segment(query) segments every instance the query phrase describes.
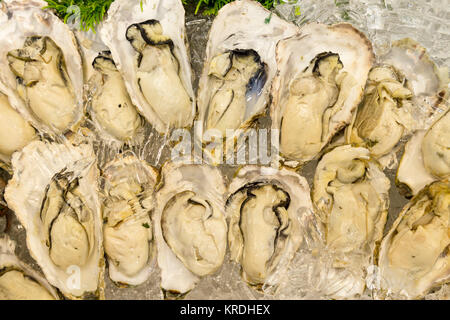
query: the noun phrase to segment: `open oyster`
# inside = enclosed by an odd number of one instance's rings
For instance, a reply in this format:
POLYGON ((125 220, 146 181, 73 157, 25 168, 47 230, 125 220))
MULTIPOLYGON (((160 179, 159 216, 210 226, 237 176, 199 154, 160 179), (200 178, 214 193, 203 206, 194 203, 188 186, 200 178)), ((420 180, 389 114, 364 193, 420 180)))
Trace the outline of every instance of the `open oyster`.
POLYGON ((81 67, 81 60, 74 35, 65 24, 49 11, 41 10, 47 3, 35 0, 29 1, 22 1, 6 0, 6 11, 0 11, 0 27, 1 31, 0 44, 0 72, 2 81, 8 89, 6 93, 11 99, 12 107, 24 115, 26 120, 39 130, 51 134, 60 134, 74 129, 83 116, 83 71, 81 67))
POLYGON ((224 196, 226 191, 222 175, 218 169, 203 165, 193 165, 177 163, 168 163, 162 167, 161 184, 156 195, 156 209, 153 218, 156 240, 158 247, 158 263, 161 270, 161 286, 166 296, 178 296, 186 293, 195 287, 201 277, 215 273, 223 264, 227 243, 227 226, 225 218, 225 209, 224 196))
POLYGON ((405 206, 389 232, 382 241, 379 254, 379 262, 381 286, 384 295, 395 297, 405 297, 410 299, 423 297, 426 293, 450 280, 450 254, 449 250, 450 240, 450 184, 448 180, 433 183, 422 190, 405 206))
MULTIPOLYGON (((12 154, 16 151, 21 150, 23 147, 36 138, 36 133, 34 129, 17 111, 12 108, 8 98, 6 95, 2 94, 2 86, 0 83, 0 160, 4 165, 9 166, 12 154)), ((0 166, 2 166, 1 162, 0 166)))
POLYGON ((412 92, 406 87, 397 73, 392 67, 386 66, 380 66, 372 69, 369 74, 368 81, 363 102, 358 110, 351 126, 347 127, 347 142, 358 146, 368 148, 374 158, 379 158, 389 153, 398 143, 405 133, 411 129, 413 120, 411 116, 410 104, 406 103, 412 96, 412 92))
POLYGON ((253 166, 246 166, 238 171, 229 188, 230 195, 227 201, 227 214, 230 218, 229 232, 228 236, 231 255, 231 259, 241 264, 243 279, 251 286, 258 290, 264 290, 278 285, 280 280, 280 272, 285 271, 294 255, 302 243, 303 233, 301 222, 306 217, 312 214, 313 209, 310 197, 308 184, 304 178, 293 172, 283 169, 268 168, 253 166))
POLYGON ((191 68, 185 43, 186 39, 185 30, 184 9, 180 0, 131 1, 127 0, 118 0, 113 2, 108 12, 108 16, 101 31, 102 40, 111 50, 113 59, 123 77, 132 101, 138 108, 140 112, 158 132, 164 133, 173 128, 191 127, 196 111, 196 104, 191 79, 191 68))
POLYGON ((15 243, 6 236, 4 238, 0 238, 0 300, 53 300, 60 299, 54 288, 50 286, 46 280, 41 275, 26 264, 18 259, 14 252, 15 250, 15 243))
POLYGON ((298 35, 282 41, 277 45, 277 54, 278 72, 272 87, 273 100, 271 107, 272 129, 280 130, 280 153, 287 160, 292 161, 292 165, 301 164, 314 158, 339 130, 343 128, 351 122, 353 113, 361 101, 368 74, 374 60, 371 43, 364 35, 349 24, 340 24, 329 26, 317 23, 311 23, 302 27, 298 35))
POLYGON ((447 67, 439 68, 432 60, 429 56, 426 49, 417 42, 409 38, 405 38, 392 43, 391 50, 380 58, 383 64, 391 65, 405 78, 407 87, 413 94, 412 101, 414 106, 410 113, 415 120, 415 129, 427 129, 431 123, 435 121, 435 115, 439 116, 440 112, 445 111, 448 107, 447 101, 449 93, 448 87, 449 81, 448 71, 447 67))
POLYGON ((450 110, 447 110, 427 131, 421 130, 415 133, 405 146, 405 151, 399 165, 397 173, 396 181, 407 195, 415 195, 424 187, 428 184, 434 181, 450 177, 450 110))
POLYGON ((103 274, 103 264, 102 227, 100 204, 98 198, 98 170, 96 166, 96 159, 92 149, 88 144, 77 146, 41 142, 37 141, 29 144, 20 152, 14 153, 12 161, 14 174, 5 191, 5 198, 9 206, 15 213, 27 232, 27 245, 31 255, 39 265, 49 282, 56 287, 68 298, 82 298, 92 294, 101 294, 101 281, 103 274))
POLYGON ((106 165, 102 171, 103 181, 102 185, 103 195, 104 245, 109 264, 109 273, 112 280, 119 283, 133 285, 139 285, 147 280, 152 270, 152 263, 155 250, 150 212, 153 208, 153 194, 158 175, 157 171, 146 163, 131 155, 118 157, 106 165))
MULTIPOLYGON (((377 163, 370 159, 370 151, 364 148, 356 148, 346 145, 337 148, 325 154, 318 164, 314 178, 313 200, 317 208, 317 213, 325 228, 325 238, 327 246, 336 257, 333 267, 338 269, 355 268, 361 270, 373 262, 373 254, 382 236, 388 213, 390 183, 377 163)), ((331 296, 348 298, 363 293, 365 282, 361 273, 355 276, 351 276, 341 283, 341 287, 329 286, 335 292, 328 292, 331 296)), ((340 276, 338 271, 335 276, 340 276)))
MULTIPOLYGON (((200 124, 196 126, 197 138, 207 145, 208 141, 204 141, 204 131, 211 130, 205 137, 211 135, 226 140, 227 153, 234 150, 234 140, 242 135, 254 121, 258 117, 265 113, 268 104, 271 84, 276 72, 275 48, 278 41, 291 36, 298 32, 297 27, 272 14, 255 1, 244 0, 230 3, 220 10, 212 25, 206 50, 206 57, 198 92, 199 120, 200 124), (231 135, 227 133, 227 129, 231 131, 231 135)), ((210 154, 215 160, 222 155, 210 154)))
POLYGON ((92 64, 96 72, 90 80, 91 86, 94 86, 92 101, 89 110, 90 115, 96 127, 98 132, 102 133, 103 138, 123 142, 131 142, 137 138, 139 132, 142 132, 143 121, 136 108, 133 104, 127 91, 122 77, 117 68, 111 56, 110 52, 104 51, 93 60, 92 64))

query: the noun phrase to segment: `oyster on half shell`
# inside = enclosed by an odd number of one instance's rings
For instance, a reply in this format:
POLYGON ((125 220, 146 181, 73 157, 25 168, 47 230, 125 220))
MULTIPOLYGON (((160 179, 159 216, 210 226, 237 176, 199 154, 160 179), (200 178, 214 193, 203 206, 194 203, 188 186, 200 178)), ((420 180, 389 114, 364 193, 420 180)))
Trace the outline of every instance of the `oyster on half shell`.
POLYGON ((108 17, 103 26, 101 32, 102 41, 111 49, 113 59, 123 77, 132 101, 150 124, 160 133, 165 133, 174 128, 191 127, 196 111, 196 106, 191 77, 191 68, 185 43, 186 39, 184 13, 184 9, 180 0, 161 0, 141 1, 118 0, 113 2, 108 12, 108 17))
POLYGON ((15 254, 15 242, 6 236, 4 238, 0 238, 0 300, 57 300, 59 297, 56 291, 41 275, 19 259, 15 254))
POLYGON ((369 71, 372 66, 374 59, 371 43, 362 33, 349 24, 339 24, 330 26, 317 23, 311 23, 302 27, 299 34, 288 39, 280 41, 277 47, 277 54, 278 72, 272 87, 273 100, 271 107, 272 129, 280 130, 280 154, 294 165, 308 161, 316 157, 322 149, 339 130, 343 128, 351 122, 353 114, 361 100, 369 71))
POLYGON ((417 194, 420 190, 428 184, 434 181, 444 179, 450 177, 450 109, 444 113, 437 120, 427 131, 423 130, 417 131, 405 146, 405 151, 399 165, 397 172, 396 182, 408 196, 417 194))
MULTIPOLYGON (((332 267, 339 269, 354 268, 362 270, 374 262, 373 255, 382 237, 388 213, 390 183, 377 162, 371 160, 369 150, 345 145, 334 149, 324 155, 318 164, 314 178, 314 185, 312 194, 313 200, 318 210, 316 211, 325 228, 325 238, 326 244, 336 257, 332 267)), ((355 276, 350 276, 337 287, 330 285, 328 294, 333 297, 350 298, 358 294, 362 294, 365 287, 365 281, 361 273, 355 276)), ((339 272, 335 272, 338 277, 339 272)))
POLYGON ((224 260, 227 244, 227 224, 225 218, 225 202, 224 198, 226 190, 222 175, 218 169, 204 165, 195 165, 176 163, 168 163, 163 166, 161 176, 161 184, 158 188, 156 195, 156 209, 153 217, 156 240, 158 247, 158 264, 161 270, 161 286, 167 297, 182 295, 193 289, 201 277, 212 274, 218 271, 224 260))
POLYGON ((369 74, 368 81, 363 102, 358 109, 352 125, 346 128, 347 142, 370 150, 372 157, 379 158, 387 154, 393 150, 403 136, 411 129, 413 120, 411 116, 411 111, 407 104, 413 94, 402 82, 400 77, 396 71, 391 67, 387 66, 380 66, 372 69, 369 74))
POLYGON ((411 299, 422 297, 432 289, 450 281, 450 276, 450 184, 448 180, 434 183, 421 190, 404 208, 388 233, 382 241, 379 253, 379 264, 382 295, 395 298, 404 297, 411 299))
POLYGON ((229 188, 229 195, 226 208, 230 220, 228 238, 231 255, 231 259, 240 264, 243 279, 251 286, 262 291, 270 287, 276 288, 280 280, 279 273, 285 270, 303 241, 303 233, 301 221, 306 216, 312 215, 313 209, 309 191, 309 187, 305 179, 299 175, 285 169, 263 168, 255 166, 246 166, 238 171, 229 188))
MULTIPOLYGON (((244 0, 233 2, 224 6, 219 12, 212 25, 206 50, 206 57, 199 85, 198 96, 199 118, 200 125, 196 125, 196 133, 200 143, 215 145, 205 137, 211 135, 225 139, 226 153, 234 152, 234 139, 241 137, 257 118, 265 113, 270 100, 270 87, 276 72, 275 48, 279 40, 289 37, 298 32, 298 28, 276 16, 255 1, 244 0), (226 130, 232 131, 231 136, 226 130)), ((210 150, 210 155, 215 161, 222 156, 222 152, 215 154, 210 150)), ((204 149, 209 152, 209 147, 204 149)))
POLYGON ((156 246, 154 242, 152 223, 150 217, 150 213, 153 208, 153 195, 158 175, 157 171, 145 162, 131 155, 117 157, 102 169, 103 212, 104 226, 103 232, 105 252, 109 262, 109 273, 112 280, 121 284, 138 285, 146 281, 152 270, 156 246))
POLYGON ((100 205, 98 198, 98 172, 95 155, 90 145, 86 144, 76 146, 35 141, 29 144, 20 152, 14 153, 12 161, 14 173, 5 190, 5 198, 9 207, 13 210, 26 231, 29 252, 41 268, 49 282, 69 298, 83 298, 92 294, 96 296, 102 294, 103 261, 102 228, 100 205))
POLYGON ((7 89, 4 93, 11 98, 12 107, 21 113, 38 130, 51 134, 62 134, 70 130, 74 130, 83 116, 83 74, 82 65, 75 37, 68 27, 51 12, 42 10, 47 3, 35 0, 27 1, 6 0, 6 11, 0 11, 0 27, 1 31, 0 44, 0 76, 7 89))

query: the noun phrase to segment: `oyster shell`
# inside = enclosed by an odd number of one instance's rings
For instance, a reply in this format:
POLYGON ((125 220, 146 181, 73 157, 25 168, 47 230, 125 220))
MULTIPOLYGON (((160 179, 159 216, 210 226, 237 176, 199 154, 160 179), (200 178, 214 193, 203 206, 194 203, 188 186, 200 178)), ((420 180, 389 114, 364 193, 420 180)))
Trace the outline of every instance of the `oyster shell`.
POLYGON ((139 133, 142 135, 144 122, 133 103, 126 89, 124 81, 113 60, 109 51, 103 51, 91 62, 96 72, 89 81, 93 89, 93 95, 92 100, 88 108, 89 113, 98 132, 101 133, 104 139, 111 140, 123 143, 136 141, 139 133))
POLYGON ((101 280, 103 276, 103 267, 102 224, 100 206, 98 198, 98 170, 96 166, 96 159, 91 146, 87 144, 76 146, 35 141, 29 144, 20 152, 14 154, 12 161, 14 173, 5 190, 5 198, 9 206, 15 213, 27 232, 27 245, 31 255, 39 265, 49 282, 56 287, 68 298, 79 298, 86 297, 90 294, 101 294, 101 280))
MULTIPOLYGON (((337 148, 325 154, 318 164, 316 170, 312 195, 313 200, 318 210, 316 211, 325 228, 325 237, 326 245, 336 257, 332 267, 339 269, 352 268, 361 269, 373 264, 373 255, 378 244, 381 240, 388 213, 390 183, 388 179, 375 161, 371 160, 369 150, 346 145, 337 148)), ((333 297, 348 298, 364 293, 365 281, 361 273, 355 276, 355 273, 340 284, 340 288, 329 286, 335 292, 329 292, 333 297)), ((335 276, 340 276, 338 271, 335 276)))
POLYGON ((103 26, 101 32, 102 41, 111 49, 113 59, 123 77, 132 101, 147 120, 158 132, 164 133, 173 128, 179 128, 190 127, 196 112, 196 106, 191 77, 191 68, 185 43, 186 39, 184 22, 184 9, 180 0, 157 0, 144 2, 123 0, 118 0, 113 2, 108 12, 108 17, 103 26))
POLYGON ((302 27, 298 35, 282 41, 277 45, 277 54, 278 72, 272 87, 273 100, 271 107, 272 130, 280 130, 280 153, 287 160, 292 161, 292 165, 301 164, 314 158, 339 130, 343 128, 351 122, 353 113, 361 100, 369 71, 372 66, 374 59, 371 43, 362 33, 349 24, 340 24, 329 26, 317 23, 311 23, 302 27))
POLYGON ((155 234, 158 247, 158 264, 161 270, 161 286, 167 296, 178 296, 184 294, 193 289, 201 277, 215 273, 223 264, 227 243, 227 224, 225 218, 225 209, 224 196, 226 191, 222 175, 218 169, 204 165, 194 165, 178 163, 169 163, 163 166, 161 176, 162 181, 156 195, 156 208, 153 220, 155 227, 155 234))
POLYGON ((119 283, 133 285, 139 285, 147 280, 152 270, 152 263, 156 247, 154 243, 150 212, 153 208, 153 194, 158 175, 157 171, 146 163, 131 155, 118 157, 106 165, 102 171, 103 182, 102 187, 103 193, 104 245, 109 264, 109 273, 112 280, 119 283))
POLYGON ((382 241, 379 253, 379 265, 382 294, 396 298, 405 297, 410 299, 422 297, 432 289, 450 281, 450 255, 449 251, 450 239, 450 183, 448 180, 434 183, 421 190, 404 208, 388 233, 382 241))
POLYGON ((402 82, 401 78, 393 68, 388 66, 379 66, 372 69, 369 74, 368 81, 363 102, 357 111, 355 119, 351 126, 347 127, 346 132, 348 143, 369 149, 373 157, 377 159, 391 152, 405 134, 411 129, 413 120, 411 116, 411 109, 408 105, 407 99, 411 98, 413 94, 402 82))
POLYGON ((450 177, 450 110, 447 110, 427 131, 421 130, 415 133, 405 146, 405 151, 398 167, 396 181, 408 196, 417 194, 420 190, 428 184, 434 181, 450 177))
POLYGON ((14 252, 15 250, 15 242, 6 236, 0 239, 0 300, 57 300, 59 297, 56 291, 41 275, 26 264, 18 259, 14 252))
MULTIPOLYGON (((234 150, 234 140, 244 134, 258 116, 263 115, 270 100, 270 87, 276 72, 275 48, 278 41, 291 36, 298 32, 298 28, 276 16, 255 1, 244 0, 230 3, 220 10, 212 25, 206 50, 206 56, 198 92, 199 124, 195 126, 198 142, 202 144, 204 137, 204 131, 211 130, 210 133, 226 139, 227 153, 234 150), (231 135, 227 133, 227 129, 231 130, 231 135)), ((221 155, 209 154, 215 159, 221 155)))
POLYGON ((227 214, 230 218, 229 231, 228 235, 231 258, 241 265, 242 277, 248 284, 258 290, 264 290, 278 285, 280 280, 280 273, 286 269, 303 240, 303 232, 301 222, 306 217, 312 214, 313 209, 309 191, 309 187, 305 179, 296 173, 284 169, 280 170, 255 166, 246 166, 238 171, 229 188, 229 197, 227 201, 227 214))
MULTIPOLYGON (((31 141, 37 139, 35 130, 17 111, 12 108, 8 98, 6 95, 2 94, 2 85, 0 82, 0 161, 9 168, 12 154, 16 151, 20 150, 31 141)), ((0 166, 2 166, 1 162, 0 166)))
POLYGON ((0 76, 7 89, 4 93, 11 98, 12 107, 21 113, 38 130, 51 134, 61 134, 69 130, 75 130, 76 126, 83 117, 83 73, 81 60, 74 35, 65 24, 49 11, 41 10, 47 2, 35 1, 22 1, 6 0, 6 10, 0 12, 0 27, 1 31, 0 50, 0 76))

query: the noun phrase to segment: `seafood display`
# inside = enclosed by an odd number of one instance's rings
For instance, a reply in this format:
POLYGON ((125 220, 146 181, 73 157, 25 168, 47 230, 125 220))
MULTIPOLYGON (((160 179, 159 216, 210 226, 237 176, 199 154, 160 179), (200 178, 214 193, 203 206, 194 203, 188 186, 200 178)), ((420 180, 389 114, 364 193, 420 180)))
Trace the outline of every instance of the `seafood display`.
POLYGON ((297 3, 269 4, 250 0, 231 1, 208 18, 184 12, 185 0, 115 0, 99 9, 95 22, 86 21, 84 3, 68 9, 40 0, 0 0, 0 300, 185 299, 448 299, 450 286, 450 126, 448 61, 420 36, 420 43, 401 34, 382 39, 380 29, 373 30, 354 20, 352 11, 347 18, 303 18, 297 3))

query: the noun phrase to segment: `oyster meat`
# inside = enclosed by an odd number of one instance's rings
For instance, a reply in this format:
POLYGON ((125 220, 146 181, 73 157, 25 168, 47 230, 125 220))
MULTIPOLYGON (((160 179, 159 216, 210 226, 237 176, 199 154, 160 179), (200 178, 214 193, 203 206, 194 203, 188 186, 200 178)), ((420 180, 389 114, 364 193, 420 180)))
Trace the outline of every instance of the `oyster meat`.
POLYGON ((140 131, 142 131, 143 121, 136 108, 133 104, 125 86, 123 79, 112 58, 110 52, 104 51, 95 58, 92 63, 96 73, 91 79, 91 85, 95 86, 90 109, 90 114, 93 121, 97 128, 97 131, 109 136, 110 139, 125 142, 129 142, 134 140, 140 131))
POLYGON ((10 163, 12 154, 16 151, 20 150, 30 142, 37 138, 35 130, 17 111, 12 108, 8 98, 6 95, 2 94, 2 86, 0 83, 0 162, 2 162, 8 166, 10 163))
POLYGON ((264 168, 256 166, 246 166, 238 171, 229 188, 230 195, 227 201, 227 214, 230 218, 228 238, 231 255, 231 259, 240 264, 243 278, 248 284, 258 290, 264 290, 270 287, 276 288, 280 280, 280 273, 287 268, 295 253, 302 243, 303 235, 301 220, 312 215, 313 209, 309 191, 309 187, 305 179, 297 174, 285 169, 264 168))
POLYGON ((35 271, 29 266, 17 258, 14 252, 15 250, 15 242, 6 236, 0 239, 0 300, 57 300, 59 297, 56 291, 39 273, 35 271))
MULTIPOLYGON (((319 218, 325 226, 325 238, 326 244, 336 257, 332 267, 339 268, 353 268, 355 263, 357 269, 367 267, 373 262, 373 254, 382 238, 388 212, 390 183, 377 162, 371 160, 369 150, 362 148, 356 148, 347 145, 336 148, 325 154, 318 164, 314 178, 314 185, 312 194, 313 200, 317 208, 317 213, 319 218)), ((362 273, 343 282, 340 287, 329 286, 335 292, 328 292, 331 296, 348 298, 363 293, 365 283, 362 273)))
POLYGON ((396 180, 397 183, 406 195, 415 195, 424 187, 428 184, 434 181, 444 179, 450 177, 450 110, 446 110, 427 131, 421 130, 415 133, 405 146, 405 151, 399 165, 396 180))
POLYGON ((447 180, 434 183, 421 190, 404 208, 388 233, 382 241, 379 253, 379 265, 382 295, 395 298, 404 297, 411 299, 420 298, 433 289, 450 281, 450 254, 449 250, 450 240, 450 184, 447 180))
POLYGON ((372 69, 369 74, 368 81, 363 102, 357 111, 355 119, 351 126, 347 127, 347 142, 358 146, 368 148, 374 158, 379 158, 391 152, 401 139, 410 129, 412 120, 409 107, 407 106, 408 100, 412 97, 412 93, 402 82, 400 77, 392 67, 386 66, 380 66, 372 69))
POLYGON ((198 92, 199 120, 200 124, 196 126, 196 133, 200 143, 208 143, 204 137, 204 131, 210 130, 209 133, 222 139, 226 137, 227 152, 234 151, 234 140, 242 135, 249 128, 256 118, 264 114, 270 99, 270 87, 276 72, 275 48, 278 41, 291 36, 298 32, 297 27, 272 14, 256 1, 243 0, 233 2, 223 7, 219 12, 212 25, 206 50, 206 57, 198 92), (231 136, 226 130, 231 130, 231 136))
POLYGON ((180 0, 156 0, 142 2, 138 1, 118 0, 113 2, 108 12, 108 17, 103 26, 101 32, 102 41, 111 49, 113 59, 123 77, 132 101, 150 124, 160 133, 164 133, 173 128, 191 127, 196 111, 196 106, 191 77, 191 69, 187 49, 185 44, 186 38, 185 32, 184 9, 180 0))
POLYGON ((6 0, 6 11, 0 12, 0 27, 2 31, 0 50, 0 68, 1 78, 7 89, 5 93, 11 98, 12 107, 24 115, 26 120, 39 130, 51 134, 61 134, 74 129, 83 116, 83 73, 81 60, 74 35, 65 24, 49 11, 41 10, 47 2, 35 1, 22 1, 6 0))
POLYGON ((35 141, 29 144, 20 152, 14 153, 12 161, 14 174, 5 191, 5 198, 9 207, 13 210, 26 231, 29 252, 39 265, 49 282, 61 291, 67 298, 82 298, 92 294, 96 296, 101 294, 101 280, 103 276, 103 267, 102 224, 100 206, 98 198, 98 170, 96 166, 96 159, 91 146, 87 144, 76 146, 35 141))
POLYGON ((112 280, 119 283, 133 285, 139 285, 147 280, 152 270, 152 263, 156 246, 154 242, 150 213, 153 208, 152 203, 154 190, 158 175, 157 171, 146 163, 131 155, 118 157, 105 166, 102 171, 103 182, 102 187, 103 193, 104 245, 109 264, 109 273, 112 280))
POLYGON ((193 289, 201 277, 212 274, 219 270, 224 260, 227 243, 227 224, 225 218, 225 204, 224 196, 226 191, 222 175, 218 169, 204 165, 192 165, 171 162, 163 166, 161 176, 161 184, 156 195, 156 207, 154 218, 156 240, 158 247, 158 263, 161 270, 161 286, 167 296, 177 296, 182 295, 193 289))
POLYGON ((368 75, 374 60, 374 56, 371 43, 362 33, 349 24, 339 24, 330 26, 317 23, 311 23, 302 27, 299 34, 288 39, 280 41, 277 47, 277 54, 278 72, 272 87, 273 100, 271 107, 272 129, 280 131, 280 152, 283 157, 294 165, 300 164, 315 158, 336 133, 351 122, 353 114, 361 100, 368 75))

